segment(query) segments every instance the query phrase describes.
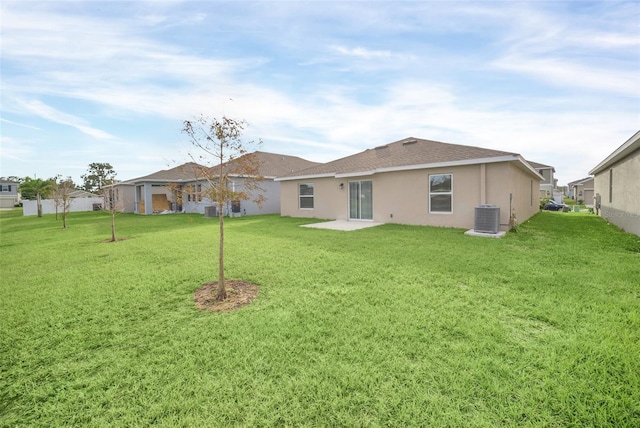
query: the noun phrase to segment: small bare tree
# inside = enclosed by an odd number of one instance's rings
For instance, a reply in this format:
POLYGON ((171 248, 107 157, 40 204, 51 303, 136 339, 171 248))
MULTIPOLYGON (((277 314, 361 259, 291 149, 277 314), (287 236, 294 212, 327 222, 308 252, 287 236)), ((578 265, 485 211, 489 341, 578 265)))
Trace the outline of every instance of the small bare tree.
POLYGON ((263 179, 259 172, 259 162, 255 154, 249 153, 246 147, 254 142, 244 143, 241 139, 242 133, 247 124, 244 120, 231 119, 224 116, 220 119, 212 118, 201 115, 198 119, 184 121, 183 131, 188 137, 197 154, 190 153, 190 157, 198 164, 206 166, 201 169, 199 178, 207 183, 208 187, 205 191, 212 200, 216 201, 219 221, 218 285, 215 300, 221 301, 227 298, 224 271, 224 207, 232 201, 252 199, 259 207, 264 201, 263 190, 259 184, 263 179), (233 181, 233 177, 242 177, 242 185, 236 188, 233 181))
POLYGON ((51 179, 53 183, 49 192, 49 196, 53 202, 55 209, 55 218, 57 222, 58 216, 59 212, 62 207, 63 202, 60 184, 60 175, 58 175, 51 179))
POLYGON ((104 200, 106 205, 105 208, 110 212, 111 222, 111 238, 108 242, 116 242, 116 235, 115 218, 117 213, 123 210, 124 206, 122 201, 120 199, 119 189, 115 185, 110 185, 103 188, 103 192, 104 200))
POLYGON ((71 193, 76 190, 76 186, 70 176, 65 179, 61 179, 53 184, 51 192, 51 196, 54 202, 56 209, 56 220, 58 213, 58 209, 61 209, 62 215, 63 229, 66 229, 67 225, 66 220, 73 200, 71 197, 71 193))

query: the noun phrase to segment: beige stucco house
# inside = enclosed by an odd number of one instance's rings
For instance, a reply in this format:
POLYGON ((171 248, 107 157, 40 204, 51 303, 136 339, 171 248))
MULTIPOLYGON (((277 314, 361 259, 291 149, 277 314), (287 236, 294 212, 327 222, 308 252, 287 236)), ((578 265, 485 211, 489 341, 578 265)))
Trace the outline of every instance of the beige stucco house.
POLYGON ((577 203, 580 201, 587 206, 592 206, 594 203, 594 177, 587 177, 582 179, 574 181, 568 184, 569 189, 569 193, 572 199, 577 203))
POLYGON ((558 195, 556 195, 557 185, 557 180, 555 177, 555 168, 552 166, 532 161, 527 162, 544 178, 540 183, 540 198, 554 198, 558 195))
POLYGON ((588 173, 594 175, 594 187, 597 212, 609 221, 626 231, 640 236, 640 130, 629 139, 588 173))
MULTIPOLYGON (((158 171, 145 176, 120 182, 105 188, 105 197, 114 198, 118 211, 142 214, 150 214, 168 211, 174 211, 204 214, 207 207, 215 206, 216 203, 207 197, 208 182, 205 177, 215 177, 215 170, 193 162, 189 162, 170 169, 158 171)), ((251 200, 241 201, 222 208, 224 215, 241 215, 272 214, 280 212, 280 183, 275 181, 276 176, 283 175, 319 164, 298 157, 272 153, 257 151, 250 154, 257 160, 259 174, 264 178, 260 185, 265 201, 260 206, 251 200)), ((231 186, 238 190, 242 189, 246 178, 239 174, 235 175, 231 172, 232 178, 231 186)), ((224 167, 233 168, 233 164, 229 163, 224 167)), ((110 204, 105 199, 105 207, 110 204)))
POLYGON ((276 179, 281 182, 281 215, 288 216, 357 221, 367 221, 462 228, 473 229, 475 207, 482 205, 494 205, 500 208, 499 222, 501 231, 508 229, 510 213, 514 212, 519 222, 525 221, 539 210, 539 186, 542 176, 519 154, 476 147, 451 144, 415 138, 407 138, 276 179))

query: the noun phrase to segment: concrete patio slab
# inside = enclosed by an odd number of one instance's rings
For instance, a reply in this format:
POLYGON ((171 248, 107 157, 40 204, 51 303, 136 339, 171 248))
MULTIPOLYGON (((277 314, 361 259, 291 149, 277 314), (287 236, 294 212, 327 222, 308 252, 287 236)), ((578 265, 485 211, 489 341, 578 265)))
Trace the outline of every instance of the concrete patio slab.
POLYGON ((499 231, 499 232, 495 234, 491 233, 475 232, 474 229, 471 229, 467 231, 466 230, 465 235, 482 237, 493 238, 501 238, 507 233, 504 231, 499 231))
POLYGON ((338 230, 343 231, 350 231, 362 229, 372 227, 378 226, 384 224, 384 223, 365 221, 353 221, 335 220, 337 221, 332 221, 317 223, 302 225, 304 227, 322 229, 338 230))

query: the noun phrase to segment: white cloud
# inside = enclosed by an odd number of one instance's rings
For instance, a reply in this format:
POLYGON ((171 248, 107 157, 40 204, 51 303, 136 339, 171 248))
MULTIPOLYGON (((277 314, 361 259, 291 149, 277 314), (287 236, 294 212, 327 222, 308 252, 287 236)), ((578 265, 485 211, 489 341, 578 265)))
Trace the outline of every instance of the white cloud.
MULTIPOLYGON (((606 13, 584 14, 576 13, 570 8, 562 14, 553 8, 536 8, 530 4, 506 9, 510 14, 509 34, 501 40, 505 50, 494 60, 489 63, 496 69, 510 71, 542 81, 557 87, 577 88, 615 95, 636 96, 640 91, 640 77, 638 66, 640 43, 640 29, 637 25, 640 14, 640 8, 636 6, 625 16, 618 16, 618 20, 611 22, 606 13)), ((571 4, 562 2, 555 5, 561 8, 571 4)))
POLYGON ((58 110, 39 101, 35 100, 35 101, 26 102, 24 105, 25 109, 31 113, 50 121, 72 127, 85 134, 91 137, 102 140, 107 140, 116 138, 104 130, 102 130, 92 127, 83 119, 73 115, 58 111, 58 110))
MULTIPOLYGON (((247 137, 265 139, 265 151, 286 150, 322 162, 410 135, 455 143, 477 145, 516 152, 556 166, 560 176, 569 180, 581 175, 628 137, 627 130, 639 122, 630 99, 639 95, 636 34, 608 23, 583 27, 580 15, 560 14, 547 4, 400 2, 369 7, 357 2, 324 4, 279 2, 250 4, 236 3, 217 15, 203 2, 149 4, 130 15, 107 16, 66 14, 66 2, 39 8, 23 8, 21 3, 3 4, 2 56, 18 73, 3 73, 3 113, 10 109, 12 119, 20 124, 28 114, 70 127, 94 143, 107 141, 119 150, 96 151, 97 146, 79 144, 83 167, 87 156, 112 156, 121 168, 120 178, 143 175, 163 168, 180 146, 180 122, 201 113, 245 118, 251 123, 247 137), (532 79, 547 91, 543 95, 528 91, 532 79), (67 107, 78 100, 92 114, 82 117, 81 107, 67 107), (604 112, 592 103, 611 100, 604 112), (502 80, 510 82, 514 90, 501 88, 502 80), (496 79, 484 81, 481 72, 496 79)), ((631 29, 622 16, 618 26, 631 29)))
POLYGON ((0 118, 0 121, 3 122, 13 125, 30 129, 41 131, 41 129, 37 127, 21 123, 9 120, 4 118, 0 118))
POLYGON ((517 56, 508 56, 493 62, 494 67, 505 70, 514 71, 540 79, 555 86, 574 87, 628 96, 636 96, 640 91, 640 75, 635 72, 601 68, 550 57, 537 59, 517 56))
POLYGON ((388 59, 393 56, 390 51, 382 50, 372 50, 361 47, 350 48, 343 46, 331 46, 332 50, 342 55, 354 57, 369 60, 376 59, 388 59))
MULTIPOLYGON (((3 164, 3 169, 8 166, 6 162, 7 160, 16 161, 26 161, 35 153, 35 149, 29 145, 25 144, 5 135, 0 135, 0 158, 3 164)), ((10 176, 14 174, 6 174, 10 176)))

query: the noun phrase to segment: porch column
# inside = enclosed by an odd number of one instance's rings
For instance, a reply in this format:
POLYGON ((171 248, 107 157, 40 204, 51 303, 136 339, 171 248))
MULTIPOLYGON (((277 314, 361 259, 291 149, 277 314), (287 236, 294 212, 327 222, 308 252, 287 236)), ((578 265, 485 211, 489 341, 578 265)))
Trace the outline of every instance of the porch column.
POLYGON ((145 183, 144 186, 144 214, 153 214, 152 193, 152 187, 151 183, 145 183))
POLYGON ((141 191, 141 186, 140 186, 136 184, 134 188, 134 213, 137 214, 142 214, 140 211, 141 191))

